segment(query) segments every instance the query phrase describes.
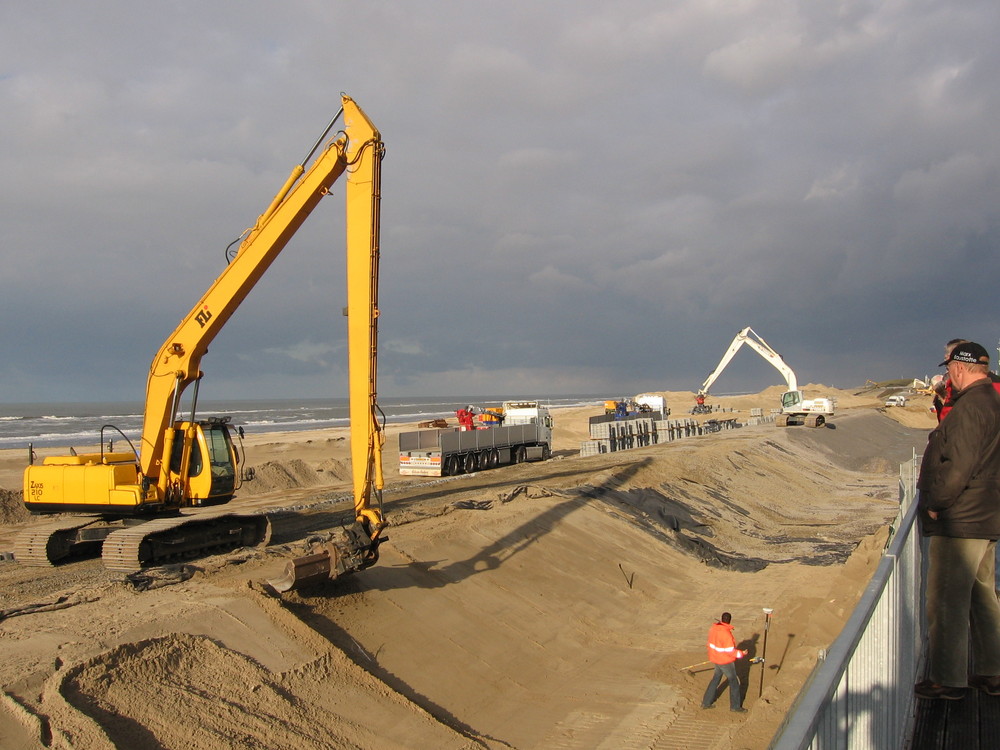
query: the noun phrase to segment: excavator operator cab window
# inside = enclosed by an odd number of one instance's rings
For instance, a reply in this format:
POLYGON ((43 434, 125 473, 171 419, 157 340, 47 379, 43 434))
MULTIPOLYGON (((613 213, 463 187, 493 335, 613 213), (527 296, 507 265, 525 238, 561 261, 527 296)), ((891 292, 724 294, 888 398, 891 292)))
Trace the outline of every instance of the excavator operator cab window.
POLYGON ((204 430, 209 459, 209 464, 211 471, 211 497, 232 496, 236 486, 236 477, 235 452, 228 429, 223 425, 212 425, 204 430))
POLYGON ((790 391, 782 394, 782 407, 785 409, 791 409, 797 407, 802 401, 801 394, 797 391, 790 391))
POLYGON ((228 431, 225 427, 213 427, 205 430, 205 435, 213 477, 235 475, 235 469, 232 458, 233 452, 231 440, 228 431))

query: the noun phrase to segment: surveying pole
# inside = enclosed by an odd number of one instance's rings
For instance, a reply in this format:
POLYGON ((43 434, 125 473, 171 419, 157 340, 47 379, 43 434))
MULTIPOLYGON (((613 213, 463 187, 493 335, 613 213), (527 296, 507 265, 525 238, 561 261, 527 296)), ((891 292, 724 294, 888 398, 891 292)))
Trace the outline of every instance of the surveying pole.
POLYGON ((761 671, 759 685, 759 691, 758 698, 762 695, 766 653, 767 639, 771 616, 773 609, 764 607, 763 610, 765 618, 761 657, 761 671))

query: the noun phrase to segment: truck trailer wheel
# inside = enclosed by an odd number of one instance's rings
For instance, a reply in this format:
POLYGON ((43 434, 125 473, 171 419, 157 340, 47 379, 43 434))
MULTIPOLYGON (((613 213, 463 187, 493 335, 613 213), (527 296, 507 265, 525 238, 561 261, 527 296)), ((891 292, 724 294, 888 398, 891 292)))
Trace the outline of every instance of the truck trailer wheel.
POLYGON ((465 455, 464 470, 467 473, 474 473, 478 467, 477 455, 471 452, 465 455))
POLYGON ((443 476, 453 476, 459 474, 459 461, 457 456, 451 455, 446 458, 443 469, 443 476))
POLYGON ((524 446, 517 446, 513 453, 513 458, 512 463, 517 464, 523 463, 525 461, 526 451, 524 446))

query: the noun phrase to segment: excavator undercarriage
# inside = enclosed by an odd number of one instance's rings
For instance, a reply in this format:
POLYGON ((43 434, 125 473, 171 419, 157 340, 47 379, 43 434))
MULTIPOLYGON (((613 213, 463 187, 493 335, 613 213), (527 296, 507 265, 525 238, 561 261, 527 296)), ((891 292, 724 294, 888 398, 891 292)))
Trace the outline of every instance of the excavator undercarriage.
POLYGON ((109 571, 134 572, 146 567, 174 563, 199 557, 231 551, 238 548, 265 545, 271 540, 271 524, 266 515, 258 513, 244 514, 213 508, 201 511, 194 510, 149 520, 84 516, 68 517, 31 527, 16 540, 14 552, 18 563, 31 566, 53 566, 100 555, 109 571))
POLYGON ((821 427, 827 423, 824 414, 810 413, 802 413, 796 414, 780 413, 775 416, 775 426, 789 426, 802 425, 813 428, 821 427))

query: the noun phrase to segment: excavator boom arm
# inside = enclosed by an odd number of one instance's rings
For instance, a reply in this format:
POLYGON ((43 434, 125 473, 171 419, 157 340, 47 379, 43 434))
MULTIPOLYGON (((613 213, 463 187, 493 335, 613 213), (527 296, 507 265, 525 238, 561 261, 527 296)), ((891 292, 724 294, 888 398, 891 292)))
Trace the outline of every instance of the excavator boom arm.
MULTIPOLYGON (((247 234, 235 257, 163 344, 152 361, 147 383, 144 420, 140 451, 140 469, 144 476, 154 481, 164 473, 166 433, 176 419, 176 411, 184 390, 201 376, 200 363, 210 344, 318 203, 347 168, 354 136, 348 127, 328 144, 308 169, 303 165, 296 166, 283 187, 247 234)), ((345 121, 361 111, 351 99, 345 96, 343 102, 345 121)))
POLYGON ((740 348, 745 344, 757 352, 781 373, 786 382, 788 391, 797 391, 797 380, 795 374, 776 351, 771 347, 750 327, 746 327, 737 333, 728 349, 715 369, 704 382, 699 390, 699 394, 703 395, 707 394, 710 387, 718 378, 740 348))
POLYGON ((382 456, 384 437, 377 404, 378 274, 379 270, 380 180, 384 146, 378 132, 360 109, 345 107, 345 124, 349 136, 347 190, 347 304, 345 311, 348 321, 349 400, 351 427, 351 454, 355 523, 344 527, 329 539, 312 547, 309 554, 288 560, 281 575, 266 581, 278 593, 319 583, 369 567, 377 561, 379 544, 385 539, 382 533, 386 525, 381 508, 381 495, 383 487, 382 456))
POLYGON ((381 512, 373 503, 373 495, 380 499, 383 486, 382 455, 384 436, 378 416, 377 393, 378 294, 381 161, 384 153, 384 146, 379 133, 359 108, 345 106, 345 129, 350 135, 348 146, 348 169, 346 195, 347 209, 347 292, 349 399, 352 439, 351 450, 355 512, 357 520, 376 537, 384 524, 381 512))

